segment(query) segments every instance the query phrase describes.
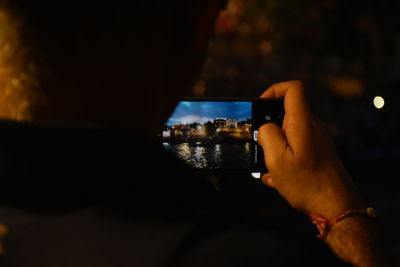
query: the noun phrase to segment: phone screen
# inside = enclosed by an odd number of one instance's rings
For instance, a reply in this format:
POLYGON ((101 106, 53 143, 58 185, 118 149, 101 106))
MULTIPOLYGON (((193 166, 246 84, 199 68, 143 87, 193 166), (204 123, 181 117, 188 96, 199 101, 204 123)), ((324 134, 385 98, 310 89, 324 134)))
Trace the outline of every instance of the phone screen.
MULTIPOLYGON (((164 148, 172 153, 192 167, 201 170, 244 170, 259 171, 265 168, 261 147, 257 143, 258 128, 264 120, 271 120, 276 117, 274 109, 270 108, 270 112, 263 107, 263 111, 268 113, 263 120, 259 120, 259 115, 255 114, 260 110, 260 104, 255 100, 186 100, 179 103, 165 125, 162 134, 162 141, 164 148)), ((267 107, 272 105, 264 105, 267 107)))

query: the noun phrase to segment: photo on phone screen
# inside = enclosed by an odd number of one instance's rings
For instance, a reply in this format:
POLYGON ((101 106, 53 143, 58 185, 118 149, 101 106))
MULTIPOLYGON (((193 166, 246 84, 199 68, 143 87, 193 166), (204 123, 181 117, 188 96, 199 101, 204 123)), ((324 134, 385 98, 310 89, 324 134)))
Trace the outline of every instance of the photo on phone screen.
POLYGON ((165 125, 162 134, 162 142, 165 149, 174 154, 179 158, 192 167, 201 170, 246 170, 257 171, 263 168, 264 164, 263 160, 261 147, 257 144, 257 131, 259 126, 266 121, 271 121, 275 118, 277 113, 275 108, 263 101, 264 106, 257 100, 196 100, 181 100, 165 125), (260 113, 263 118, 261 120, 255 112, 260 113))

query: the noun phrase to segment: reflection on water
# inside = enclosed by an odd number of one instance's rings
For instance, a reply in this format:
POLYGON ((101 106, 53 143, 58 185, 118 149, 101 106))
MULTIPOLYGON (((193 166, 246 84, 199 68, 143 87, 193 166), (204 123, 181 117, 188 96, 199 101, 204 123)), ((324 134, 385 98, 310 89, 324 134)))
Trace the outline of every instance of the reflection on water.
POLYGON ((202 169, 207 167, 207 161, 204 155, 206 152, 205 148, 200 146, 195 146, 194 151, 193 163, 194 161, 195 163, 197 168, 202 168, 202 169))
POLYGON ((184 144, 181 144, 180 148, 177 152, 177 156, 182 159, 189 159, 191 155, 191 150, 190 152, 189 145, 186 143, 182 143, 184 144))
POLYGON ((248 141, 245 145, 245 147, 246 153, 250 154, 250 144, 248 141))
POLYGON ((204 146, 194 144, 184 143, 177 144, 163 143, 165 149, 173 153, 190 165, 196 168, 213 170, 222 169, 249 169, 251 165, 251 156, 250 143, 240 144, 215 144, 204 146))

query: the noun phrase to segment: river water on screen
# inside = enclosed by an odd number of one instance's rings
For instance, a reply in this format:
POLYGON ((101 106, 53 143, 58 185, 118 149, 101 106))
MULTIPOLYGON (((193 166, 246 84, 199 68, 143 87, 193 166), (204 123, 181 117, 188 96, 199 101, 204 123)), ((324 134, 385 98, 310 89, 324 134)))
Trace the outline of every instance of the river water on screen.
POLYGON ((187 143, 172 144, 170 143, 163 143, 165 149, 171 152, 191 166, 195 168, 208 170, 229 169, 249 169, 251 165, 251 159, 250 142, 245 143, 235 144, 228 143, 216 144, 211 144, 205 146, 187 143))

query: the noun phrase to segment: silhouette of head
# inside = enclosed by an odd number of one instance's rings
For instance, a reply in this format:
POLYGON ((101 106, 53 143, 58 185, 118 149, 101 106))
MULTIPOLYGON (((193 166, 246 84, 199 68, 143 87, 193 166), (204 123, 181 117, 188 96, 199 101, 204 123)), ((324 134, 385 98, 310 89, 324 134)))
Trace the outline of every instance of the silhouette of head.
POLYGON ((201 70, 218 11, 224 4, 222 0, 180 0, 166 1, 156 0, 120 1, 36 0, 14 0, 0 3, 0 57, 0 117, 9 119, 53 122, 86 125, 112 126, 132 128, 143 135, 152 136, 158 131, 178 100, 191 88, 201 70))

